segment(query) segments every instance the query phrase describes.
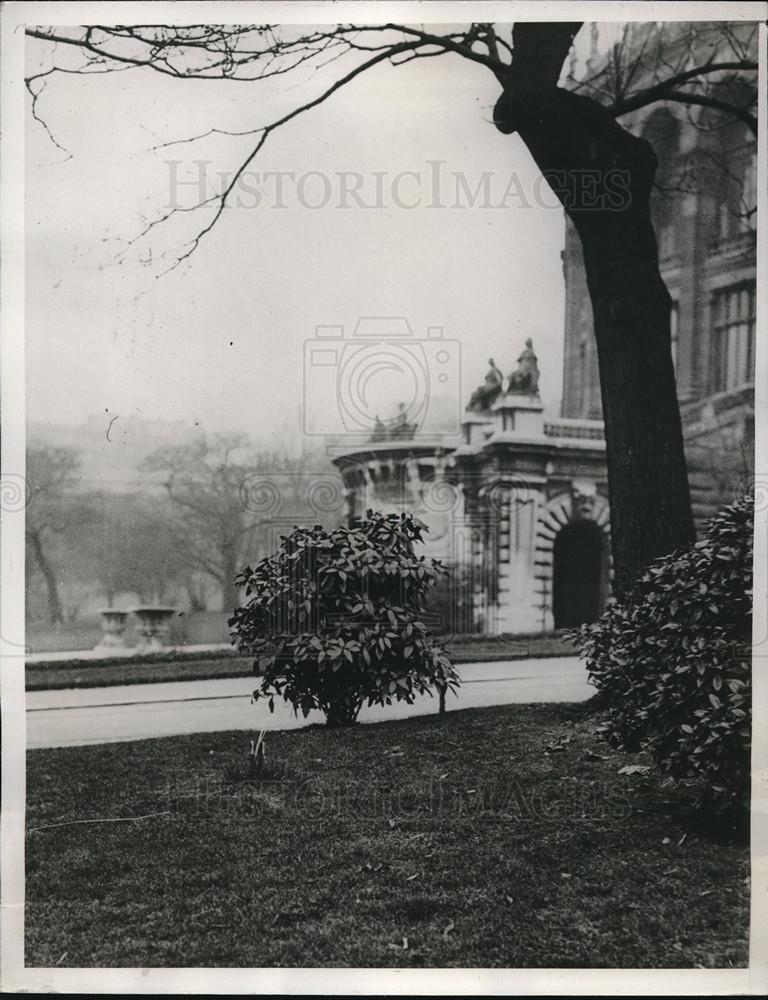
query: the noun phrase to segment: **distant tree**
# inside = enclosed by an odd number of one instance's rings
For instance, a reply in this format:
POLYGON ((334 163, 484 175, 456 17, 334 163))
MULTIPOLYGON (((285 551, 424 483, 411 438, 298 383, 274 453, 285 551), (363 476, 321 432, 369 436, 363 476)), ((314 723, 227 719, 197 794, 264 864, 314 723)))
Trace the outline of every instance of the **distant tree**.
POLYGON ((93 493, 83 497, 78 506, 77 516, 68 533, 67 542, 80 575, 101 584, 110 608, 117 594, 128 591, 138 594, 141 600, 160 602, 168 599, 173 590, 181 587, 195 568, 187 555, 179 548, 174 535, 174 520, 167 501, 161 503, 139 494, 93 493))
MULTIPOLYGON (((186 567, 208 574, 221 588, 224 608, 230 610, 237 604, 238 594, 234 578, 244 564, 271 550, 277 542, 275 533, 298 524, 326 523, 335 519, 333 498, 327 503, 331 511, 324 518, 321 505, 311 503, 314 494, 323 491, 334 494, 333 482, 341 481, 334 469, 332 483, 326 470, 312 472, 303 459, 296 459, 281 453, 251 454, 247 437, 239 434, 222 434, 203 438, 191 445, 163 447, 152 454, 142 463, 142 470, 152 475, 164 487, 173 507, 169 537, 178 548, 179 558, 186 567)), ((185 585, 192 601, 199 595, 200 579, 187 576, 185 585)))
POLYGON ((74 449, 38 445, 28 447, 26 459, 29 501, 26 513, 25 532, 28 551, 43 577, 46 589, 50 624, 58 624, 64 621, 57 571, 51 551, 53 545, 67 528, 72 513, 71 492, 77 480, 78 458, 74 449))
POLYGON ((208 606, 208 588, 206 585, 206 576, 198 572, 192 571, 185 575, 183 584, 189 600, 190 608, 191 612, 203 612, 207 610, 208 606))
POLYGON ((237 603, 235 577, 243 561, 248 541, 257 524, 243 501, 243 485, 254 466, 243 457, 249 442, 245 435, 223 434, 202 438, 191 445, 163 447, 151 454, 142 464, 143 472, 158 474, 173 507, 171 536, 188 565, 203 571, 213 577, 221 587, 224 609, 231 610, 237 603))

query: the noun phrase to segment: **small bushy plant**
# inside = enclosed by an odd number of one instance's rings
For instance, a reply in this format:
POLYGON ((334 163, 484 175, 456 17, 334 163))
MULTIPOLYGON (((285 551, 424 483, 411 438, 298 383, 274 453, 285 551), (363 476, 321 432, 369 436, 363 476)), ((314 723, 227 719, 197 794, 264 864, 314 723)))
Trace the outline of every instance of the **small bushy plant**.
POLYGON ((703 802, 719 811, 750 800, 752 568, 753 499, 746 496, 723 509, 708 525, 701 541, 655 561, 621 603, 610 602, 602 618, 571 633, 608 710, 607 733, 614 744, 627 751, 650 750, 661 770, 676 779, 700 779, 703 802))
POLYGON ((395 699, 412 703, 417 695, 455 688, 459 679, 446 653, 433 642, 421 616, 424 598, 441 573, 440 563, 415 554, 414 544, 421 541, 427 527, 407 513, 384 515, 368 511, 365 519, 354 526, 332 529, 296 527, 290 535, 282 537, 278 552, 243 570, 237 580, 249 599, 229 621, 240 649, 256 655, 254 666, 262 681, 253 698, 267 698, 272 710, 275 697, 282 697, 305 716, 315 708, 323 712, 330 726, 354 723, 363 704, 391 704, 395 699))

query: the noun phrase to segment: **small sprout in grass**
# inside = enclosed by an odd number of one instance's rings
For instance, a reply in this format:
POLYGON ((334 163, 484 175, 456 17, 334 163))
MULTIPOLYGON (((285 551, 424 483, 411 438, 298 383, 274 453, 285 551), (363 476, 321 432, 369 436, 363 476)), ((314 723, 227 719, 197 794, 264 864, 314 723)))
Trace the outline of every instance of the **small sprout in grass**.
POLYGON ((443 931, 442 936, 444 940, 448 940, 449 934, 454 930, 455 926, 455 922, 451 918, 443 931))
POLYGON ((264 770, 265 756, 265 730, 261 730, 256 741, 251 740, 249 756, 250 760, 249 769, 250 773, 260 773, 264 770))

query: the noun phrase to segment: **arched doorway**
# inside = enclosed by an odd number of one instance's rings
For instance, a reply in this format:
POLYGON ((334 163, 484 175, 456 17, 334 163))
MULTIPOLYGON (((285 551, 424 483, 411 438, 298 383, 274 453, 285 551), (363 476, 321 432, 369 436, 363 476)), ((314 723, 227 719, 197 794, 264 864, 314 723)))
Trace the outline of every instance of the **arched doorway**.
POLYGON ((603 560, 603 531, 594 521, 585 519, 568 523, 558 533, 554 541, 553 560, 553 615, 555 628, 568 628, 597 620, 601 611, 601 584, 603 560))

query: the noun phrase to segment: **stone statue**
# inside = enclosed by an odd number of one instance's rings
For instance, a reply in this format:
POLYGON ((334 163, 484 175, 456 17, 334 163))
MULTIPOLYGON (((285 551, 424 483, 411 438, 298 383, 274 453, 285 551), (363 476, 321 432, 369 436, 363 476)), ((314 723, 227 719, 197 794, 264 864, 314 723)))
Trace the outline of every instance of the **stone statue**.
POLYGON ((371 439, 372 442, 381 442, 386 440, 387 436, 387 431, 386 427, 377 414, 376 414, 373 432, 371 439))
POLYGON ((536 355, 533 350, 532 341, 529 337, 524 350, 518 359, 518 368, 509 376, 508 385, 508 391, 512 393, 518 393, 532 395, 538 395, 539 372, 536 355))
POLYGON ((472 394, 467 409, 477 412, 487 410, 501 393, 503 376, 500 370, 496 366, 492 357, 488 362, 490 367, 484 379, 484 384, 476 389, 472 394))
POLYGON ((392 421, 389 430, 389 436, 394 439, 404 439, 409 440, 413 438, 416 430, 416 424, 409 424, 407 420, 407 413, 405 403, 398 403, 398 413, 392 421))
POLYGON ((594 519, 597 501, 597 491, 596 484, 590 480, 572 480, 571 490, 572 520, 594 519))
POLYGON ((401 402, 398 406, 398 414, 393 418, 385 422, 376 415, 372 435, 369 440, 373 443, 378 443, 393 440, 411 440, 415 435, 418 426, 416 422, 408 423, 406 406, 401 402))

